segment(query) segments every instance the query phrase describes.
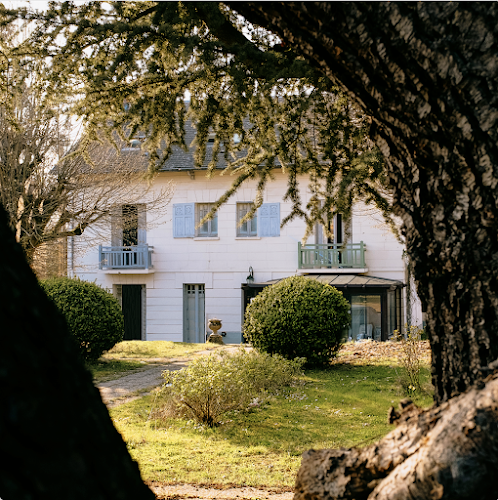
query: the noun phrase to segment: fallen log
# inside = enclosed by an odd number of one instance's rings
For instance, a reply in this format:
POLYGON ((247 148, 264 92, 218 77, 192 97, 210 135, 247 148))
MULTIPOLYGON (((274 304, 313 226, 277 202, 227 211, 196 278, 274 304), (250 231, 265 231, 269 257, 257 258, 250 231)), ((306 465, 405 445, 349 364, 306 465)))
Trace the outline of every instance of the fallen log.
POLYGON ((362 449, 312 450, 305 453, 296 480, 294 500, 321 500, 344 499, 367 500, 448 499, 496 500, 498 496, 498 373, 491 375, 481 384, 439 406, 435 406, 423 411, 408 400, 401 401, 399 412, 391 409, 389 416, 390 422, 396 424, 396 428, 378 442, 362 449))

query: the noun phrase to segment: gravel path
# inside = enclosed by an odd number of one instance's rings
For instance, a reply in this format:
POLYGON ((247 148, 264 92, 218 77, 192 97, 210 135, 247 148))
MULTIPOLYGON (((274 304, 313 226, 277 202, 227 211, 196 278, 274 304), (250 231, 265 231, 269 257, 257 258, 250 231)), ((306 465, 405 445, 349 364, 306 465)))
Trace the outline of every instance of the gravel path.
MULTIPOLYGON (((149 364, 139 371, 111 381, 101 383, 97 385, 104 403, 109 407, 116 406, 133 400, 143 396, 144 394, 161 385, 162 381, 161 377, 161 373, 166 370, 178 370, 186 366, 193 358, 180 358, 176 359, 154 358, 146 360, 149 364)), ((235 351, 241 348, 239 345, 225 345, 218 348, 229 351, 235 351)), ((195 357, 213 353, 213 350, 200 351, 196 353, 195 357)), ((245 349, 251 349, 249 346, 245 349)))
POLYGON ((174 500, 187 499, 210 500, 216 499, 225 500, 292 500, 294 493, 290 491, 281 491, 273 489, 253 488, 255 487, 225 488, 221 489, 204 487, 200 486, 183 484, 175 485, 164 485, 154 482, 148 484, 156 496, 157 500, 174 500))
POLYGON ((166 364, 157 364, 149 365, 142 370, 122 377, 118 379, 102 383, 97 385, 104 403, 109 407, 113 407, 143 396, 145 392, 148 392, 156 387, 160 386, 162 382, 161 373, 166 370, 178 370, 186 366, 189 360, 183 359, 179 360, 171 360, 166 364))

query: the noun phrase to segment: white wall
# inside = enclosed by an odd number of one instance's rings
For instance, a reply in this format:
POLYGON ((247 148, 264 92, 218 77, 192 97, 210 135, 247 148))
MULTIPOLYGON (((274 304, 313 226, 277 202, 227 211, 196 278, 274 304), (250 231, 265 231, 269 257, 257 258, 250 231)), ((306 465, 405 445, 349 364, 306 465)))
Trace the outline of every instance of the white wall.
MULTIPOLYGON (((252 238, 237 238, 236 203, 252 201, 256 191, 256 182, 251 182, 239 189, 229 201, 220 208, 218 215, 218 239, 194 238, 174 238, 172 216, 174 203, 213 202, 223 194, 234 180, 228 175, 207 180, 202 172, 195 172, 195 179, 191 179, 187 171, 160 173, 154 185, 158 191, 172 179, 174 183, 174 192, 172 200, 165 213, 147 230, 147 244, 154 246, 153 261, 153 274, 113 274, 98 270, 98 250, 96 245, 84 254, 77 248, 85 245, 76 245, 74 273, 83 279, 93 281, 111 290, 114 284, 145 284, 147 301, 146 327, 148 340, 166 340, 181 341, 183 332, 183 284, 205 284, 205 310, 209 317, 215 316, 223 320, 223 331, 240 333, 241 319, 241 284, 245 282, 251 265, 253 269, 255 281, 260 282, 296 274, 298 263, 297 246, 304 234, 305 228, 303 221, 295 220, 282 229, 279 237, 252 238)), ((369 275, 401 280, 406 279, 402 256, 403 248, 383 222, 379 214, 360 205, 355 211, 350 242, 366 242, 366 258, 369 275)), ((280 202, 281 220, 290 212, 290 204, 281 202, 286 188, 287 177, 276 171, 275 178, 266 189, 263 202, 280 202)), ((308 180, 303 180, 302 200, 306 203, 308 180)), ((110 230, 108 240, 100 238, 97 244, 110 245, 110 230)))

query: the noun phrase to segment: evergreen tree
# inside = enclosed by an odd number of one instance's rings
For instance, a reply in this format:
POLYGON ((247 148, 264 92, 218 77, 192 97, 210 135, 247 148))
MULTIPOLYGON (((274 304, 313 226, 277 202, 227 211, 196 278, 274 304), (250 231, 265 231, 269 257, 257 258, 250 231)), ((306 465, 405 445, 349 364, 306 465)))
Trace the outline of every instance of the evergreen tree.
MULTIPOLYGON (((422 413, 409 405, 399 414, 393 411, 390 420, 400 422, 398 429, 377 444, 362 450, 314 452, 306 455, 298 481, 298 498, 496 498, 498 487, 494 478, 498 440, 496 403, 498 391, 494 360, 498 359, 498 266, 497 133, 498 107, 496 99, 498 9, 494 3, 422 2, 348 2, 228 3, 244 20, 224 5, 213 3, 133 2, 111 3, 109 11, 96 2, 77 8, 69 2, 53 8, 37 35, 53 58, 53 69, 62 88, 82 81, 86 94, 79 107, 91 130, 105 129, 108 117, 115 127, 130 120, 136 130, 150 130, 150 148, 164 140, 167 147, 183 145, 184 93, 187 88, 192 94, 191 116, 195 116, 198 129, 198 164, 203 160, 203 147, 211 126, 216 134, 215 153, 222 142, 229 153, 238 149, 230 144, 235 132, 243 137, 241 149, 247 148, 246 160, 231 166, 240 169, 241 179, 255 171, 264 183, 277 159, 297 158, 306 148, 277 147, 289 128, 292 138, 301 130, 295 120, 274 139, 272 135, 284 109, 295 111, 313 102, 308 96, 339 98, 331 82, 345 91, 372 121, 367 133, 381 149, 393 195, 393 208, 401 218, 419 294, 427 310, 427 326, 433 352, 432 370, 437 407, 422 413), (49 45, 60 34, 66 35, 65 46, 49 45), (247 116, 255 132, 248 134, 242 123, 247 116), (258 24, 275 33, 259 30, 258 24)), ((326 184, 328 171, 294 159, 290 169, 290 194, 294 192, 292 169, 304 164, 326 185, 325 195, 335 190, 326 184)), ((16 284, 18 293, 30 298, 30 317, 43 324, 32 302, 36 299, 23 276, 16 284)), ((15 406, 9 399, 0 430, 17 424, 10 421, 15 406)), ((2 315, 14 326, 15 308, 1 301, 2 315)), ((9 389, 11 355, 2 374, 2 391, 9 389)), ((340 161, 340 182, 349 174, 340 161)), ((165 159, 153 154, 152 168, 165 159)), ((0 246, 6 260, 10 245, 0 246)), ((29 332, 30 325, 22 322, 21 332, 29 332)), ((22 277, 22 264, 15 265, 22 277)), ((379 180, 386 171, 378 169, 379 180)))
POLYGON ((283 47, 278 38, 263 28, 251 25, 222 4, 205 2, 111 2, 109 7, 97 1, 78 8, 69 2, 54 7, 33 37, 35 48, 53 56, 51 72, 47 77, 52 82, 52 90, 59 94, 66 92, 68 83, 81 90, 81 97, 73 111, 85 119, 90 134, 96 139, 104 132, 110 140, 113 133, 148 131, 144 147, 150 151, 150 171, 154 172, 166 161, 173 147, 188 148, 183 139, 185 119, 191 120, 196 128, 196 166, 206 165, 211 176, 220 160, 234 176, 233 187, 212 207, 212 214, 248 179, 259 179, 254 211, 261 205, 263 190, 275 167, 284 168, 289 175, 288 192, 283 196, 292 201, 292 211, 283 224, 296 217, 305 218, 309 234, 318 220, 327 229, 334 214, 340 211, 347 221, 354 198, 361 196, 368 202, 375 202, 394 229, 381 156, 368 137, 369 122, 338 89, 300 57, 283 47), (302 206, 297 186, 297 176, 307 175, 313 195, 306 208, 302 206), (57 46, 62 34, 65 42, 62 47, 57 46), (214 141, 212 148, 206 149, 207 140, 214 141), (186 95, 191 101, 185 106, 186 95))

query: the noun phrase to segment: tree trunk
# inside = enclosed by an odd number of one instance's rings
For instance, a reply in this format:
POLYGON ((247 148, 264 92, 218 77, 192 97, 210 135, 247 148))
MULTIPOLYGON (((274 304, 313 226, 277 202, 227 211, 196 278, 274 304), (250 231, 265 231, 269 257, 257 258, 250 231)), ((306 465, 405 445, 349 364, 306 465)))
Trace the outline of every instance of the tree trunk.
POLYGON ((131 458, 121 437, 113 426, 106 409, 83 363, 60 315, 39 287, 26 261, 21 247, 8 226, 5 211, 0 207, 0 333, 1 337, 0 362, 0 441, 2 445, 2 466, 0 470, 0 497, 4 500, 45 499, 122 500, 155 499, 154 495, 142 482, 137 464, 131 458))
POLYGON ((230 4, 250 20, 275 31, 296 51, 312 61, 335 82, 343 86, 373 119, 372 136, 384 153, 395 197, 394 208, 403 221, 408 253, 412 262, 419 295, 427 310, 429 336, 433 353, 433 379, 438 403, 464 391, 482 378, 481 368, 498 357, 498 190, 498 95, 496 91, 498 76, 498 9, 495 3, 467 2, 357 2, 249 2, 230 4))
POLYGON ((422 412, 406 400, 402 404, 402 411, 391 413, 391 421, 397 422, 397 428, 377 443, 361 450, 355 449, 308 451, 303 455, 303 463, 297 477, 295 500, 341 499, 399 500, 416 499, 496 499, 498 494, 498 483, 495 478, 498 467, 498 435, 497 431, 498 409, 498 374, 494 374, 481 389, 476 388, 441 405, 422 412))
MULTIPOLYGON (((459 2, 228 2, 247 19, 277 33, 286 44, 319 67, 332 81, 342 86, 372 118, 371 135, 383 152, 394 192, 395 211, 403 220, 407 249, 412 264, 418 292, 427 313, 427 329, 432 349, 432 374, 436 402, 439 406, 484 380, 487 365, 498 358, 498 48, 498 8, 496 3, 459 2)), ((415 474, 426 474, 431 447, 438 443, 430 437, 416 458, 392 464, 393 471, 369 498, 495 498, 496 489, 491 497, 474 481, 475 491, 463 488, 458 495, 459 475, 477 449, 465 445, 444 464, 436 467, 433 475, 444 489, 407 494, 415 474), (389 494, 378 492, 397 482, 398 487, 389 494)), ((469 470, 468 474, 489 477, 496 468, 496 435, 495 410, 486 410, 487 421, 480 436, 488 434, 481 442, 484 456, 478 470, 469 470)), ((366 498, 368 493, 341 496, 330 491, 314 496, 308 482, 308 488, 301 498, 366 498)), ((333 470, 341 464, 336 455, 322 452, 322 457, 333 470)), ((316 453, 304 458, 303 469, 311 468, 316 453)), ((460 446, 458 434, 453 432, 449 437, 456 450, 460 446)), ((465 413, 456 413, 457 427, 465 424, 465 413)), ((495 392, 490 392, 491 409, 497 400, 495 392)), ((349 470, 346 466, 341 481, 347 481, 349 470)), ((324 481, 327 475, 315 475, 316 482, 324 481)), ((440 408, 450 412, 450 405, 440 408)), ((397 430, 387 440, 395 439, 397 430)))

